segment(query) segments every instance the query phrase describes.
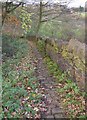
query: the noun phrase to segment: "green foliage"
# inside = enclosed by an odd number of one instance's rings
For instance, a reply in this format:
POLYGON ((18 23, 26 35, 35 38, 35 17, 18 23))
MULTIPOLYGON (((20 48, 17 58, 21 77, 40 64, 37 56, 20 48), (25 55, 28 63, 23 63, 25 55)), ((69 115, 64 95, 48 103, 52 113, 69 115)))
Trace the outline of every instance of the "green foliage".
POLYGON ((80 119, 84 120, 87 120, 87 115, 83 115, 79 116, 79 119, 82 120, 80 119))
POLYGON ((52 21, 50 21, 46 23, 43 23, 40 29, 40 30, 39 34, 43 36, 55 37, 59 39, 62 39, 67 40, 69 35, 70 37, 72 33, 73 35, 72 28, 70 31, 69 27, 70 29, 70 26, 67 22, 63 22, 62 21, 62 25, 61 22, 60 22, 56 20, 52 21))
MULTIPOLYGON (((62 16, 54 20, 46 22, 41 24, 40 28, 39 33, 40 36, 44 36, 57 38, 58 40, 62 39, 63 40, 70 40, 71 38, 75 38, 83 42, 84 37, 85 35, 84 36, 85 31, 84 26, 84 20, 82 21, 81 19, 83 18, 80 18, 81 14, 78 15, 78 12, 75 17, 76 17, 76 19, 73 19, 72 15, 69 14, 61 15, 62 16), (79 18, 78 22, 77 23, 77 17, 79 18), (79 31, 76 30, 79 29, 79 31)), ((35 34, 36 27, 36 23, 32 20, 33 25, 31 26, 33 26, 30 32, 30 34, 33 34, 31 35, 35 34)))
POLYGON ((37 45, 37 47, 42 54, 46 53, 45 52, 45 44, 44 40, 38 40, 37 45))
POLYGON ((3 36, 4 46, 5 48, 7 42, 9 45, 10 46, 3 49, 4 61, 2 65, 3 75, 2 73, 3 78, 2 87, 3 88, 2 99, 3 108, 2 115, 3 118, 17 118, 26 117, 25 113, 29 114, 31 118, 31 114, 33 117, 36 113, 36 111, 30 106, 29 108, 29 105, 33 99, 37 104, 40 100, 41 95, 36 94, 35 90, 38 88, 38 84, 39 84, 35 76, 34 75, 34 69, 30 63, 29 58, 26 62, 25 60, 28 58, 26 56, 28 52, 29 54, 29 47, 28 42, 25 38, 25 40, 17 38, 15 38, 15 39, 8 36, 3 36), (11 55, 13 56, 8 56, 7 53, 12 51, 9 51, 9 47, 11 47, 13 47, 14 52, 15 53, 11 55), (30 88, 32 92, 29 93, 28 87, 30 88), (22 60, 24 59, 25 63, 23 62, 22 64, 22 60), (28 70, 24 69, 27 68, 28 70), (24 101, 24 105, 23 103, 24 101), (25 67, 22 67, 23 66, 25 67))
POLYGON ((43 36, 48 36, 52 37, 53 33, 53 26, 52 22, 47 22, 43 24, 42 25, 40 29, 39 34, 41 34, 43 36))
POLYGON ((68 79, 67 74, 66 72, 62 72, 59 68, 57 64, 52 61, 49 57, 45 57, 44 61, 47 65, 48 69, 51 75, 52 73, 55 79, 56 77, 56 80, 58 84, 58 88, 57 90, 60 94, 61 95, 62 95, 61 101, 62 101, 64 108, 72 107, 68 109, 68 116, 71 118, 79 117, 82 118, 86 118, 86 116, 84 114, 85 105, 83 103, 82 105, 82 100, 84 103, 83 95, 84 97, 83 93, 86 94, 83 92, 81 92, 77 85, 72 80, 68 79), (75 107, 77 104, 78 108, 75 107))
POLYGON ((82 28, 78 27, 77 29, 73 30, 76 38, 81 41, 84 42, 86 41, 84 41, 85 39, 85 28, 82 28))
POLYGON ((22 26, 22 30, 23 29, 25 34, 27 34, 28 33, 30 28, 31 28, 31 21, 32 23, 31 19, 31 15, 33 15, 27 12, 26 8, 22 8, 24 9, 21 9, 20 17, 22 26))

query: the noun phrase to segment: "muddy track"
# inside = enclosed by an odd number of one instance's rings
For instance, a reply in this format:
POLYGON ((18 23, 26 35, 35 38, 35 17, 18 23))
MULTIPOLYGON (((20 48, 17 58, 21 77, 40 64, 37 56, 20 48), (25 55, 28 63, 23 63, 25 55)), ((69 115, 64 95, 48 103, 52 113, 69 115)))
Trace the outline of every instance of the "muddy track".
POLYGON ((36 46, 34 42, 30 41, 29 40, 29 44, 32 50, 32 52, 37 60, 36 70, 36 74, 37 78, 39 81, 43 89, 42 105, 44 106, 43 108, 45 109, 41 111, 41 118, 49 118, 56 119, 65 118, 64 110, 63 109, 60 104, 60 97, 58 96, 58 92, 56 92, 57 83, 56 83, 54 78, 50 75, 49 74, 47 69, 43 61, 43 59, 36 46))

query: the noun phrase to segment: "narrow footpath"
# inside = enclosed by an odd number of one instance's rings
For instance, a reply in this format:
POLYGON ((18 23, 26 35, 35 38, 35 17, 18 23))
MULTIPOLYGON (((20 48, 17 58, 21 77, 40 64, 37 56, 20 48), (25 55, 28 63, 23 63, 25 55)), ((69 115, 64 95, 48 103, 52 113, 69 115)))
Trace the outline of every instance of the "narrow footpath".
POLYGON ((34 42, 30 41, 29 42, 29 46, 31 47, 32 53, 33 53, 35 58, 37 61, 36 70, 36 74, 37 78, 39 81, 42 87, 42 88, 39 89, 42 89, 43 88, 42 93, 43 95, 42 99, 42 103, 44 110, 42 108, 41 113, 41 118, 51 118, 55 120, 59 118, 59 119, 60 120, 60 118, 65 118, 65 115, 63 109, 60 104, 60 97, 58 96, 58 92, 56 91, 57 83, 56 83, 54 78, 50 75, 49 74, 49 73, 43 61, 43 59, 36 46, 34 42))

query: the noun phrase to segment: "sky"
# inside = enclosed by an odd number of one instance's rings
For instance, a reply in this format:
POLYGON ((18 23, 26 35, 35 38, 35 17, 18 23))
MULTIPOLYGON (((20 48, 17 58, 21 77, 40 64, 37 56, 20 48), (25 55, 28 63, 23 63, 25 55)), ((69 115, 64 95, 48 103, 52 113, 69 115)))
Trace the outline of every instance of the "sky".
MULTIPOLYGON (((71 1, 71 3, 67 6, 72 7, 76 7, 83 6, 84 8, 85 4, 85 3, 87 0, 71 0, 71 1)), ((55 3, 59 0, 53 0, 54 1, 55 1, 55 3)), ((70 1, 70 0, 66 0, 66 1, 70 1)), ((60 0, 61 1, 63 0, 60 0)))
MULTIPOLYGON (((79 7, 79 6, 83 6, 84 7, 85 6, 85 3, 87 0, 71 0, 72 2, 68 6, 70 7, 79 7)), ((54 1, 56 3, 58 0, 50 0, 51 2, 54 1)), ((27 0, 27 1, 33 1, 33 0, 27 0)), ((4 0, 0 0, 0 1, 4 1, 4 0)), ((47 1, 47 0, 44 1, 47 1)), ((62 0, 59 0, 62 1, 62 0)), ((39 1, 39 0, 38 0, 39 1)), ((66 0, 67 1, 67 0, 66 0)), ((69 0, 68 1, 69 1, 69 0)))
POLYGON ((76 7, 83 6, 84 8, 85 4, 85 3, 87 0, 73 0, 73 2, 69 4, 69 7, 76 7))

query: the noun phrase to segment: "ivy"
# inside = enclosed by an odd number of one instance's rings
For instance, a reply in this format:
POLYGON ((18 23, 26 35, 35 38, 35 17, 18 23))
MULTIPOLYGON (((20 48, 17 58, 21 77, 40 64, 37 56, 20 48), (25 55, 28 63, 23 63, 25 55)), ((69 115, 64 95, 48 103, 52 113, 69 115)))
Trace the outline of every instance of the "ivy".
POLYGON ((27 11, 25 7, 21 9, 20 16, 19 16, 21 20, 22 29, 23 29, 25 34, 27 34, 28 33, 30 28, 31 28, 31 23, 32 23, 31 19, 31 15, 33 15, 28 12, 27 11))

